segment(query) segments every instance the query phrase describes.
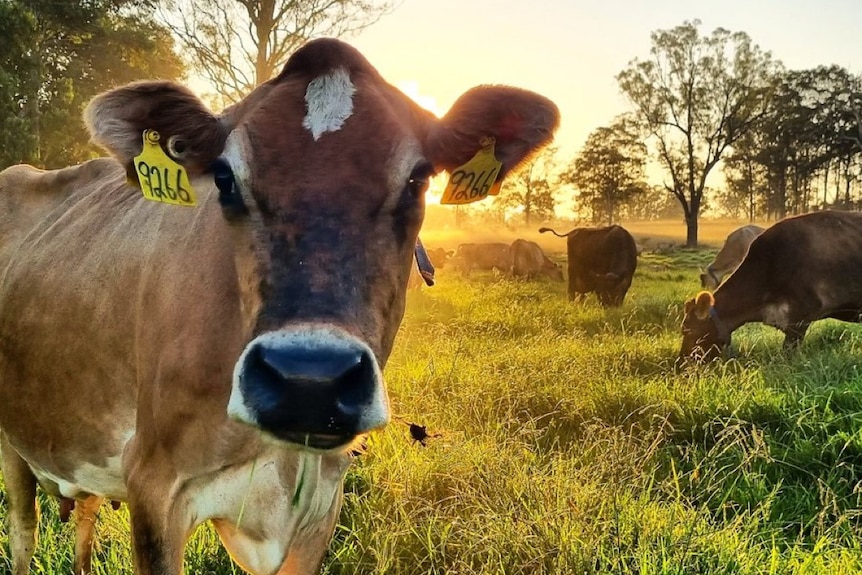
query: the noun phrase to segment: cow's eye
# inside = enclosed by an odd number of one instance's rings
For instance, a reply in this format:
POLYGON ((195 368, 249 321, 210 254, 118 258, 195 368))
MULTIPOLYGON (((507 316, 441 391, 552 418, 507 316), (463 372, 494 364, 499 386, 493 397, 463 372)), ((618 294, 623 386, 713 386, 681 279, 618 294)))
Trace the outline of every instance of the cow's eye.
POLYGON ((414 168, 407 182, 407 191, 414 196, 418 196, 424 193, 428 189, 430 179, 433 174, 433 167, 428 163, 422 163, 414 168))
POLYGON ((219 157, 213 162, 212 169, 214 181, 219 191, 218 200, 228 218, 238 217, 247 213, 247 209, 237 188, 233 171, 227 161, 223 158, 219 157))

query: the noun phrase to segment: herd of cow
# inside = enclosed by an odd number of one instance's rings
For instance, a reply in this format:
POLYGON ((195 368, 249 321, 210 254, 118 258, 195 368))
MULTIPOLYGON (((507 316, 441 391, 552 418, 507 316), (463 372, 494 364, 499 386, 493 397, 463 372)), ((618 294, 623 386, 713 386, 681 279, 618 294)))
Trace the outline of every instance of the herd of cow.
MULTIPOLYGON (((603 228, 576 228, 565 234, 560 234, 549 228, 540 228, 541 233, 549 231, 567 240, 568 284, 568 300, 579 300, 593 292, 604 307, 620 307, 631 284, 637 265, 637 246, 631 234, 620 226, 614 225, 603 228)), ((563 269, 548 257, 536 242, 517 238, 510 244, 499 242, 460 244, 454 252, 448 252, 439 247, 430 252, 431 260, 437 268, 449 265, 464 274, 477 270, 497 271, 518 278, 532 279, 539 277, 546 277, 556 281, 564 281, 563 269)), ((422 284, 417 280, 410 282, 410 287, 417 287, 422 284)))
MULTIPOLYGON (((355 441, 389 421, 389 405, 382 374, 401 321, 429 177, 440 171, 462 170, 492 140, 500 179, 552 139, 560 114, 549 99, 522 89, 487 85, 467 90, 441 119, 424 110, 391 85, 354 49, 338 40, 312 40, 291 56, 281 73, 220 114, 213 114, 188 89, 170 82, 137 82, 96 96, 84 112, 92 138, 112 156, 51 172, 17 165, 0 172, 0 447, 13 575, 27 574, 36 546, 36 486, 61 499, 61 513, 78 517, 75 572, 89 573, 93 521, 103 499, 128 503, 134 568, 139 575, 180 575, 186 538, 200 524, 209 520, 234 561, 254 575, 316 574, 330 541, 341 506, 343 480, 355 441)), ((715 356, 743 322, 761 321, 785 330, 787 345, 800 341, 809 323, 824 317, 859 321, 862 298, 862 214, 826 212, 784 220, 757 236, 729 280, 685 303, 683 356, 715 356)), ((567 239, 569 298, 594 292, 605 307, 621 305, 638 262, 634 240, 622 227, 613 227, 553 233, 567 239)), ((451 259, 465 273, 492 260, 513 276, 563 275, 534 243, 520 240, 500 247, 462 245, 451 259)), ((728 268, 717 260, 704 279, 718 282, 728 268)))

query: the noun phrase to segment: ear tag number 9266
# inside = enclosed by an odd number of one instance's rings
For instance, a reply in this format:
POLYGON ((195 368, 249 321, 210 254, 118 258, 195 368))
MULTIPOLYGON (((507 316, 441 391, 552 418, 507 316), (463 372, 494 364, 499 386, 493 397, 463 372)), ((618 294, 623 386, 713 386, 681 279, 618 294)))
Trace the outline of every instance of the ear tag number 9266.
POLYGON ((489 195, 498 195, 501 183, 496 180, 502 165, 496 158, 494 148, 496 140, 492 137, 484 137, 481 142, 481 148, 473 158, 453 171, 441 199, 441 204, 463 204, 475 202, 483 199, 489 195))
POLYGON ((143 149, 140 155, 134 157, 134 166, 143 195, 146 199, 175 205, 193 206, 197 204, 195 195, 189 181, 187 173, 184 167, 176 162, 167 155, 159 144, 160 136, 156 130, 144 130, 143 135, 143 149))

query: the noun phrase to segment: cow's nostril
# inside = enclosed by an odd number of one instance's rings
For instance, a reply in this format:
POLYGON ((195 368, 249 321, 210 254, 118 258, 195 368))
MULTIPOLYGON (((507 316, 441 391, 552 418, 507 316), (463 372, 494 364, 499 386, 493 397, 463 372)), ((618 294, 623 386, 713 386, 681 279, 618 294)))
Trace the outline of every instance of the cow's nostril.
POLYGON ((302 350, 278 348, 260 346, 256 351, 261 362, 272 374, 283 380, 298 380, 312 382, 331 382, 336 381, 361 368, 364 354, 358 350, 328 350, 325 354, 302 350))
POLYGON ((301 332, 297 334, 262 336, 252 343, 240 360, 236 373, 237 397, 233 413, 239 419, 253 424, 284 440, 302 445, 324 448, 348 443, 356 434, 369 431, 385 423, 388 418, 387 402, 375 356, 368 347, 357 340, 324 332, 301 332))

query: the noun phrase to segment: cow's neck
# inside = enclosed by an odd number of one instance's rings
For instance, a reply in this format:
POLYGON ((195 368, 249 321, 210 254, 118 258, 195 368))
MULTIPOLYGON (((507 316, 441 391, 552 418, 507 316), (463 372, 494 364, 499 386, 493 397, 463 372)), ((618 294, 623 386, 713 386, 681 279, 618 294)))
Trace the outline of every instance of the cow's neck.
POLYGON ((738 282, 731 282, 732 276, 729 280, 720 286, 714 293, 714 304, 712 309, 713 319, 717 318, 720 326, 729 335, 745 323, 761 321, 761 308, 757 299, 760 295, 754 290, 747 290, 738 285, 738 282))

